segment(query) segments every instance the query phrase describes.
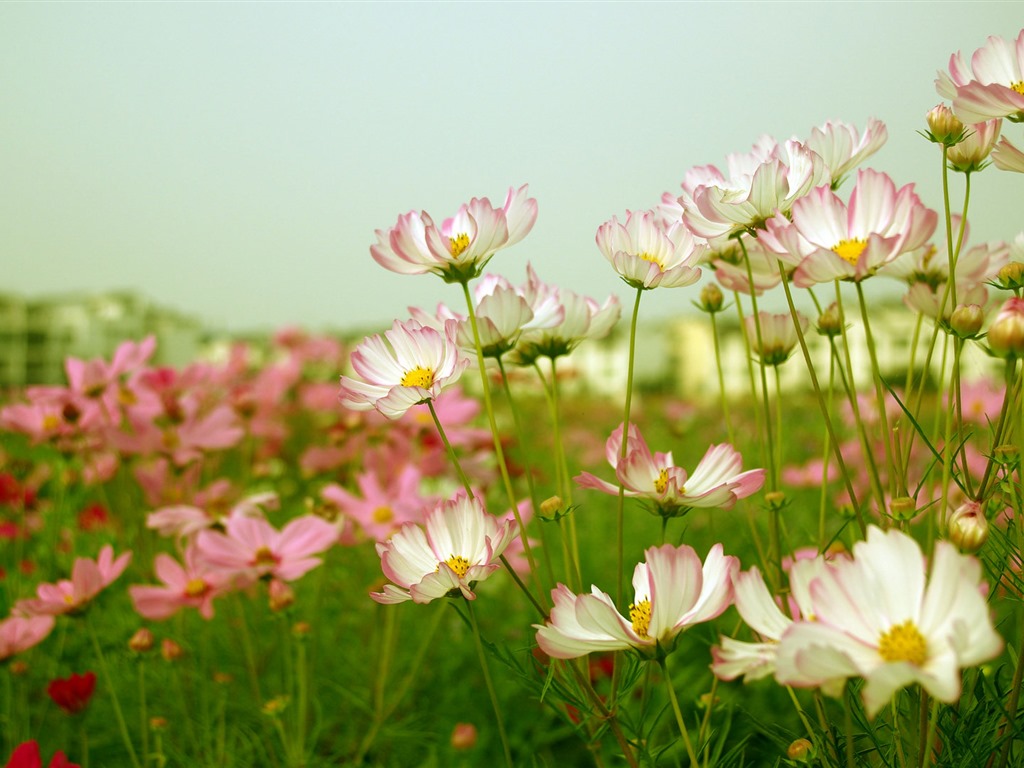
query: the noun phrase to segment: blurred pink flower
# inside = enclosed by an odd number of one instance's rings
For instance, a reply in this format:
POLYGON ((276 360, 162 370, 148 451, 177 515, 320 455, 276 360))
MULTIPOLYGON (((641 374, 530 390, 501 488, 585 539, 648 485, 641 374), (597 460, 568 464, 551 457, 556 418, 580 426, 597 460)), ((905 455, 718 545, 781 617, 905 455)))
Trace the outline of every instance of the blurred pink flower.
POLYGON ((198 556, 213 569, 244 578, 256 578, 271 577, 286 581, 296 580, 321 563, 321 559, 314 556, 330 548, 338 541, 338 530, 328 522, 313 515, 306 515, 293 519, 280 532, 263 518, 238 515, 225 520, 225 533, 207 529, 199 532, 195 544, 198 556))
POLYGON ((125 552, 115 560, 112 546, 106 545, 100 551, 96 560, 80 557, 75 559, 70 579, 61 580, 54 584, 44 583, 37 586, 37 598, 21 600, 15 606, 15 610, 26 615, 56 615, 82 611, 100 591, 108 586, 121 575, 131 560, 132 552, 125 552))
POLYGON ((409 522, 419 522, 423 516, 423 508, 431 504, 420 495, 421 473, 415 465, 406 465, 400 470, 386 474, 387 484, 382 484, 380 477, 374 472, 362 472, 356 479, 362 498, 356 496, 335 483, 328 484, 321 492, 321 497, 337 506, 344 516, 355 521, 366 535, 377 541, 384 541, 403 524, 409 522))
POLYGON ((14 615, 0 622, 0 662, 26 650, 42 642, 54 628, 55 620, 52 615, 26 616, 20 616, 14 615))
POLYGON ((546 625, 536 625, 538 645, 552 658, 572 659, 594 652, 633 649, 646 658, 661 658, 672 651, 681 632, 693 625, 714 619, 732 603, 733 591, 732 580, 740 565, 736 557, 724 555, 721 543, 713 546, 703 564, 692 547, 664 545, 647 549, 645 553, 646 560, 636 566, 633 577, 634 599, 630 606, 628 619, 619 614, 611 598, 594 586, 589 594, 575 595, 562 583, 551 592, 554 604, 546 625))
POLYGON ((154 569, 157 577, 163 582, 163 586, 131 585, 128 590, 136 612, 146 619, 158 621, 166 620, 185 607, 195 608, 204 619, 212 619, 214 614, 213 599, 233 585, 231 576, 208 566, 203 560, 194 546, 186 548, 184 566, 165 553, 158 554, 154 561, 154 569))

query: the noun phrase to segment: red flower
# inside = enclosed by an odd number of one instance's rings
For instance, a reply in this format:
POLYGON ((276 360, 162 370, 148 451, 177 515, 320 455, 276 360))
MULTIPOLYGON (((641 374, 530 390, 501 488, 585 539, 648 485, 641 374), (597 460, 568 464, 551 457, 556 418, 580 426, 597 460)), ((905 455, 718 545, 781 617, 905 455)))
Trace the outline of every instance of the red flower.
POLYGON ((68 679, 56 679, 50 682, 47 688, 47 692, 51 699, 67 714, 76 714, 85 708, 94 692, 96 681, 96 675, 91 671, 84 674, 72 674, 68 679))
MULTIPOLYGON (((39 746, 35 740, 22 743, 16 748, 5 768, 42 768, 42 761, 39 746)), ((80 766, 69 762, 62 751, 56 751, 48 768, 80 768, 80 766)))
POLYGON ((79 529, 84 532, 89 532, 99 530, 105 528, 110 522, 110 515, 104 506, 98 503, 94 503, 86 507, 79 512, 77 521, 79 529))

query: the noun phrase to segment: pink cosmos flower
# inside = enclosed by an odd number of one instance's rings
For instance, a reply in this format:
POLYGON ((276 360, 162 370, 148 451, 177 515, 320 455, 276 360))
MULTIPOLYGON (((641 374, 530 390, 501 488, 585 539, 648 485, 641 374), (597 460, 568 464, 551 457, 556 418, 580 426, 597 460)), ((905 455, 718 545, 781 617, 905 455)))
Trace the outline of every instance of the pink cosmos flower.
POLYGON ((336 505, 344 516, 355 521, 366 535, 377 541, 384 541, 403 524, 409 522, 418 522, 422 517, 421 510, 429 504, 420 494, 421 473, 415 465, 409 464, 396 473, 385 475, 388 481, 386 485, 382 483, 377 474, 372 472, 363 472, 356 479, 362 498, 356 496, 335 483, 328 484, 321 492, 322 498, 336 505))
MULTIPOLYGON (((651 453, 638 427, 631 423, 625 459, 621 459, 622 424, 613 432, 606 443, 606 456, 624 490, 624 495, 649 502, 658 514, 669 517, 685 514, 691 508, 712 508, 731 509, 738 499, 747 497, 761 488, 765 479, 765 469, 758 469, 741 472, 741 455, 728 444, 711 445, 690 476, 683 468, 674 465, 672 453, 651 453)), ((574 478, 579 486, 618 496, 619 486, 602 480, 586 471, 574 478)))
POLYGON ((385 584, 382 592, 369 595, 378 603, 389 604, 411 600, 418 603, 428 603, 441 597, 462 595, 467 600, 475 599, 474 584, 488 577, 501 566, 499 558, 519 531, 515 521, 509 518, 500 521, 486 512, 478 499, 469 498, 461 490, 454 498, 442 502, 426 515, 425 528, 412 524, 406 524, 386 542, 376 544, 384 575, 394 583, 385 584))
POLYGON ((1024 173, 1024 151, 1022 151, 1015 146, 1007 139, 1003 137, 992 151, 991 157, 994 165, 1001 170, 1006 170, 1015 172, 1024 173))
POLYGON ((231 576, 215 569, 206 564, 193 545, 186 549, 184 567, 166 553, 158 554, 153 562, 157 577, 163 582, 163 586, 152 586, 134 585, 129 587, 129 593, 136 611, 144 618, 156 621, 166 620, 185 607, 195 608, 204 619, 209 620, 214 616, 213 599, 227 590, 232 582, 231 576))
POLYGON ((376 230, 377 243, 369 248, 374 260, 386 269, 404 274, 423 274, 429 272, 439 275, 447 282, 465 282, 478 276, 496 251, 519 242, 533 228, 537 215, 537 200, 527 197, 527 184, 517 189, 510 187, 504 205, 498 209, 486 198, 474 198, 438 227, 427 213, 413 211, 398 217, 397 223, 389 230, 376 230))
POLYGON ((55 622, 54 615, 40 615, 38 616, 12 616, 0 622, 0 662, 26 650, 42 642, 53 629, 55 622))
POLYGON ((362 380, 341 376, 341 402, 348 407, 357 410, 375 409, 391 420, 402 415, 413 405, 435 399, 443 389, 456 381, 469 363, 469 359, 460 355, 456 340, 458 324, 448 320, 443 334, 412 320, 402 323, 396 320, 391 330, 365 339, 351 355, 352 367, 362 380))
POLYGON ((216 501, 204 509, 194 505, 176 505, 161 508, 147 515, 146 527, 155 530, 162 536, 184 538, 229 519, 236 517, 263 517, 265 509, 278 509, 279 501, 277 494, 272 492, 251 495, 239 501, 224 513, 223 498, 215 497, 216 501))
POLYGON ((827 187, 820 187, 794 204, 791 223, 780 217, 768 222, 768 232, 761 238, 785 260, 800 264, 793 276, 794 284, 804 287, 837 279, 862 280, 874 274, 877 269, 900 255, 923 245, 933 233, 937 222, 937 214, 923 206, 910 183, 897 191, 893 182, 887 175, 868 169, 859 171, 848 207, 827 187))
POLYGON ((617 297, 611 294, 602 305, 593 299, 542 282, 529 263, 527 267, 528 279, 521 291, 534 310, 535 315, 539 315, 542 307, 547 312, 554 312, 561 317, 561 321, 524 330, 511 356, 512 361, 518 365, 531 365, 539 357, 557 357, 567 355, 585 340, 604 338, 620 319, 621 308, 617 297))
POLYGON ((987 159, 992 152, 1000 135, 1002 119, 994 119, 966 126, 965 137, 958 143, 947 149, 947 159, 951 168, 963 172, 977 172, 987 166, 987 159))
POLYGON ((654 211, 629 211, 624 225, 614 217, 599 228, 595 237, 598 247, 624 281, 633 288, 677 287, 691 285, 699 279, 701 273, 697 265, 705 253, 706 244, 697 241, 681 220, 666 226, 661 225, 654 211))
POLYGON ((996 36, 988 37, 985 45, 974 52, 968 68, 960 51, 950 56, 949 74, 940 71, 935 82, 937 91, 944 97, 952 100, 954 113, 966 124, 982 122, 996 117, 1024 118, 1024 30, 1020 31, 1015 42, 996 36))
POLYGON ((304 515, 290 521, 280 532, 262 517, 235 516, 225 521, 225 533, 209 530, 199 532, 195 544, 198 556, 211 568, 240 578, 276 578, 283 581, 295 581, 321 563, 321 559, 314 556, 332 547, 338 540, 338 531, 330 523, 314 515, 304 515))
POLYGON ((776 656, 776 680, 785 685, 820 687, 829 695, 838 695, 848 678, 861 677, 866 681, 862 694, 867 714, 873 717, 891 698, 895 692, 912 683, 919 683, 936 700, 952 703, 960 696, 962 669, 992 659, 1000 653, 1004 644, 995 630, 985 597, 986 588, 978 560, 959 553, 949 541, 936 542, 929 575, 919 544, 896 528, 885 532, 873 526, 868 529, 867 540, 855 544, 852 560, 838 561, 809 582, 809 613, 815 621, 798 620, 781 635, 776 656))
POLYGON ((661 658, 672 651, 681 632, 693 625, 714 619, 731 604, 733 593, 732 580, 740 564, 735 557, 724 555, 721 543, 713 546, 703 564, 694 550, 687 545, 652 547, 645 551, 645 561, 636 566, 632 581, 635 593, 626 618, 619 613, 610 597, 595 586, 589 594, 575 595, 562 583, 551 592, 554 605, 546 625, 536 625, 538 646, 550 657, 564 659, 576 658, 594 652, 634 649, 645 658, 661 658))
POLYGON ((822 126, 814 128, 806 144, 807 148, 820 156, 829 172, 832 188, 838 187, 846 173, 878 151, 887 139, 887 128, 882 121, 872 118, 868 122, 862 135, 856 127, 840 121, 826 121, 822 126))
POLYGON ((81 611, 101 591, 108 586, 121 575, 131 560, 132 552, 125 552, 115 560, 112 546, 106 545, 100 551, 96 560, 80 557, 75 559, 73 564, 71 578, 59 581, 55 584, 44 583, 37 586, 37 599, 20 600, 15 606, 15 610, 19 613, 32 616, 45 615, 57 615, 81 611))
MULTIPOLYGON (((777 366, 788 360, 799 340, 796 327, 790 312, 778 313, 758 312, 757 322, 760 326, 760 345, 758 341, 754 315, 745 317, 746 332, 753 352, 766 366, 777 366)), ((809 319, 798 311, 797 315, 800 325, 800 332, 805 333, 809 324, 809 319)))

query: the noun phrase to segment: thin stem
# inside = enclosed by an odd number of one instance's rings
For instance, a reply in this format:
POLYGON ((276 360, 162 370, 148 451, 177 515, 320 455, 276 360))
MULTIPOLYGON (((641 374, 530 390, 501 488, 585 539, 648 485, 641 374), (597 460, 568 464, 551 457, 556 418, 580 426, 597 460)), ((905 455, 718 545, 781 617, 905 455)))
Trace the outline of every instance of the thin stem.
POLYGON ((669 696, 677 724, 681 734, 692 768, 698 768, 699 763, 689 736, 687 727, 683 718, 676 694, 664 659, 660 659, 658 663, 660 664, 665 678, 669 696))
MULTIPOLYGON (((886 459, 886 466, 890 468, 894 466, 892 457, 891 434, 889 429, 885 395, 882 383, 882 376, 878 361, 876 347, 871 329, 868 309, 861 281, 855 282, 855 284, 862 316, 868 352, 871 363, 876 394, 879 421, 886 459)), ((885 501, 883 497, 879 499, 879 513, 884 513, 885 501)), ((889 473, 890 492, 894 492, 892 472, 889 473)))
POLYGON ((132 743, 116 691, 114 687, 96 631, 91 618, 87 615, 84 620, 92 643, 105 684, 110 694, 116 718, 122 739, 134 768, 141 768, 132 743))
POLYGON ((149 731, 147 707, 145 667, 143 659, 141 657, 137 659, 139 704, 140 729, 142 744, 142 759, 144 764, 148 761, 149 749, 149 731))
POLYGON ((448 439, 434 407, 432 400, 427 400, 426 403, 440 437, 449 455, 450 459, 469 498, 474 498, 475 494, 456 454, 453 447, 448 439))
POLYGON ((471 601, 465 599, 465 603, 473 632, 476 647, 484 678, 495 716, 507 768, 513 768, 512 758, 507 736, 497 697, 491 677, 476 616, 471 601))
POLYGON ((726 389, 725 385, 724 374, 721 357, 720 345, 715 312, 709 312, 719 390, 724 419, 730 444, 735 445, 735 439, 726 389))
POLYGON ((851 701, 852 695, 847 684, 843 697, 844 707, 844 716, 845 752, 847 768, 856 768, 853 729, 852 708, 851 701))
MULTIPOLYGON (((620 462, 624 462, 628 452, 633 384, 633 377, 635 357, 635 340, 638 315, 643 289, 639 287, 636 292, 630 325, 629 338, 627 376, 620 456, 620 462)), ((620 480, 617 507, 617 602, 621 604, 623 596, 624 561, 624 486, 620 480)))
MULTIPOLYGON (((556 359, 552 357, 550 361, 551 366, 550 403, 556 453, 556 465, 559 469, 560 483, 560 491, 564 504, 570 508, 572 504, 572 490, 563 438, 560 423, 560 406, 556 359)), ((571 564, 575 571, 576 584, 582 584, 582 579, 575 511, 562 518, 568 520, 569 534, 569 541, 572 559, 571 564)))

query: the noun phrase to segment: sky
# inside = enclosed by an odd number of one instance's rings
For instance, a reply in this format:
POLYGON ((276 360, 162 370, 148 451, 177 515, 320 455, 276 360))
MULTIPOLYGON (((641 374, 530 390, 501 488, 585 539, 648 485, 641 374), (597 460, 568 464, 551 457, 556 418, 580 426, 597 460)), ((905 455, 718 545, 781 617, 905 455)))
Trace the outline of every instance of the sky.
MULTIPOLYGON (((379 330, 408 315, 407 306, 461 305, 460 290, 431 275, 402 276, 380 268, 368 254, 375 234, 412 208, 443 220, 472 197, 487 197, 500 206, 509 187, 527 183, 540 208, 537 223, 525 240, 496 256, 489 267, 519 284, 530 261, 543 279, 602 300, 610 293, 631 297, 596 247, 593 235, 602 223, 629 210, 652 208, 694 165, 724 164, 727 153, 747 151, 760 135, 806 138, 813 127, 835 118, 863 127, 870 116, 885 121, 891 138, 868 165, 890 173, 899 186, 912 181, 927 206, 942 205, 938 150, 919 136, 926 112, 939 101, 933 80, 957 49, 969 56, 990 35, 1015 38, 1024 20, 1019 2, 629 3, 3 3, 0 10, 0 290, 34 297, 78 291, 131 290, 229 331, 283 328, 379 330)), ((1011 239, 1024 227, 1020 176, 991 168, 972 184, 972 240, 1011 239)), ((644 314, 657 317, 688 309, 706 278, 696 287, 651 291, 644 314)), ((1004 134, 1024 145, 1024 126, 1006 124, 1004 134)))

